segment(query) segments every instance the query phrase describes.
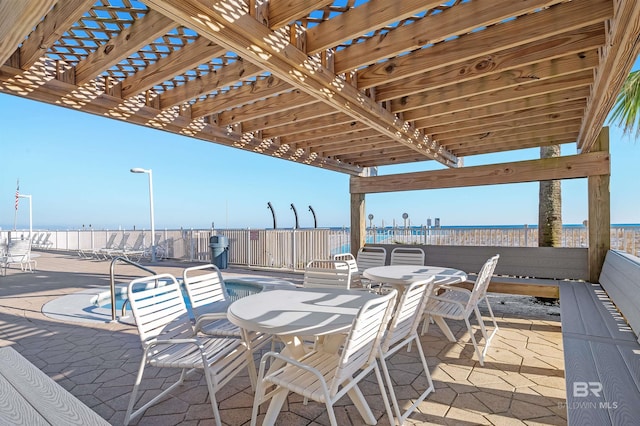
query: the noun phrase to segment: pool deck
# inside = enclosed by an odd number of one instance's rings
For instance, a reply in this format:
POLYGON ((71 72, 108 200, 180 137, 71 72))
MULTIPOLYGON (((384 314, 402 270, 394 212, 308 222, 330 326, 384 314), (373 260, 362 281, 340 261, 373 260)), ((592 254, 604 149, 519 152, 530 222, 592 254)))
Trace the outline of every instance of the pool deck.
MULTIPOLYGON (((84 311, 74 308, 61 313, 49 303, 46 316, 42 309, 49 302, 80 293, 95 294, 109 287, 109 262, 82 259, 71 253, 40 252, 34 274, 9 267, 6 276, 0 276, 0 346, 11 346, 58 383, 113 425, 121 425, 142 353, 136 330, 131 324, 107 322, 109 315, 86 319, 96 311, 89 307, 84 311)), ((484 367, 480 367, 463 324, 449 323, 459 342, 449 343, 435 326, 421 339, 436 388, 404 424, 472 425, 479 424, 504 425, 566 425, 564 366, 559 318, 546 315, 529 316, 502 312, 500 304, 493 303, 500 328, 487 354, 484 367)), ((133 425, 210 425, 214 423, 204 378, 197 372, 169 398, 150 408, 133 425)), ((229 425, 249 425, 253 396, 247 373, 237 377, 217 393, 223 423, 229 425)), ((425 380, 419 373, 421 367, 414 351, 399 353, 391 359, 391 374, 398 382, 394 389, 401 402, 417 395, 425 380)), ((299 396, 290 395, 278 419, 278 425, 329 425, 324 406, 311 402, 305 406, 299 396)), ((302 276, 297 274, 230 268, 222 271, 225 279, 252 276, 301 283, 302 276)), ((179 372, 148 368, 142 385, 151 397, 159 389, 175 381, 179 372)), ((361 387, 380 424, 389 424, 373 374, 361 387)), ((363 421, 347 398, 335 410, 340 425, 362 425, 363 421)), ((162 261, 154 265, 145 265, 159 272, 179 274, 189 263, 162 261)), ((118 264, 116 268, 117 282, 124 283, 143 272, 128 265, 118 264)))

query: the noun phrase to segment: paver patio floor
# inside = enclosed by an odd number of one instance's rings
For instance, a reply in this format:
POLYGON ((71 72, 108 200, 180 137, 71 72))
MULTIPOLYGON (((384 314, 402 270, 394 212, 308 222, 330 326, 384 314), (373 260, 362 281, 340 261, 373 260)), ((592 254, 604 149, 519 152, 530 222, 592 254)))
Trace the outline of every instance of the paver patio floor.
MULTIPOLYGON (((109 262, 81 259, 72 253, 42 253, 35 272, 31 273, 9 268, 6 276, 0 278, 0 346, 11 346, 58 383, 112 424, 121 425, 142 353, 135 327, 122 323, 63 321, 43 315, 42 308, 47 302, 83 290, 94 289, 98 292, 109 287, 109 262)), ((406 424, 497 425, 566 425, 564 366, 559 317, 519 315, 501 313, 500 304, 494 307, 500 329, 493 340, 483 368, 478 362, 463 323, 449 322, 459 342, 449 343, 435 325, 421 339, 436 388, 410 417, 406 424)), ((204 378, 197 372, 169 398, 148 409, 144 415, 132 423, 140 425, 209 425, 214 423, 204 378)), ((248 375, 243 373, 217 393, 222 420, 229 425, 249 424, 253 397, 248 375)), ((391 374, 398 384, 394 388, 399 399, 406 404, 425 384, 416 350, 402 351, 391 358, 391 374)), ((299 396, 290 395, 278 419, 278 425, 329 425, 324 406, 313 402, 305 406, 299 396)), ((147 398, 175 380, 180 372, 148 368, 142 385, 147 398)), ((361 387, 380 424, 389 424, 373 373, 361 387)), ((251 275, 277 277, 297 283, 301 282, 301 275, 229 268, 222 271, 225 278, 251 275)), ((335 409, 340 425, 362 425, 362 419, 346 397, 335 409)), ((162 261, 151 267, 158 272, 170 272, 179 276, 186 263, 162 261)), ((117 282, 125 282, 143 272, 126 265, 116 265, 117 282)))

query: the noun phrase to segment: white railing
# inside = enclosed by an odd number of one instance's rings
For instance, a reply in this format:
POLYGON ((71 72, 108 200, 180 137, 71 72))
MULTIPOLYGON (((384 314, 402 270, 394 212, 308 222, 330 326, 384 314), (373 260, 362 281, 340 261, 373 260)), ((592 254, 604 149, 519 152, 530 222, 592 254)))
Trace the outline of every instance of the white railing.
MULTIPOLYGON (((156 232, 156 241, 160 253, 169 258, 207 262, 211 260, 210 236, 221 235, 227 237, 229 244, 227 255, 228 264, 255 267, 296 270, 301 270, 311 259, 326 259, 337 253, 350 251, 350 235, 348 227, 328 229, 279 229, 167 230, 156 232)), ((367 228, 366 243, 389 244, 412 244, 481 246, 537 247, 537 227, 521 227, 401 228, 367 228)), ((77 252, 81 250, 90 252, 104 247, 111 234, 117 234, 114 242, 118 243, 124 234, 130 234, 128 242, 134 242, 140 232, 144 234, 145 244, 150 245, 150 231, 120 230, 64 230, 60 231, 34 231, 34 242, 39 241, 40 245, 34 245, 34 249, 71 251, 77 252)), ((611 230, 611 247, 640 257, 640 226, 613 226, 611 230)), ((567 226, 563 230, 562 247, 588 247, 587 227, 567 226)), ((29 238, 28 230, 0 231, 0 244, 9 238, 16 239, 29 238)))

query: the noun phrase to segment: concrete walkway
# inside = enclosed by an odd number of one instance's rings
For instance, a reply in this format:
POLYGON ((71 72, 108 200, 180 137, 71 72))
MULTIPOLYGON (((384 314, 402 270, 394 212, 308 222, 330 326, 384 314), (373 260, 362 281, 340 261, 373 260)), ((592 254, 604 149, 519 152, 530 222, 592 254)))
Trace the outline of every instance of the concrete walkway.
MULTIPOLYGON (((80 292, 101 292, 109 287, 109 262, 81 259, 72 253, 42 253, 37 259, 37 268, 33 274, 10 268, 6 276, 0 276, 0 346, 10 345, 49 376, 112 424, 121 425, 142 353, 136 329, 128 324, 76 319, 84 316, 82 310, 54 318, 43 314, 43 308, 49 301, 80 292)), ((458 343, 449 343, 435 326, 421 339, 436 388, 404 424, 474 425, 478 424, 517 425, 566 424, 564 368, 559 317, 528 317, 524 315, 502 314, 498 303, 494 308, 500 328, 488 352, 484 367, 480 367, 463 325, 450 321, 451 329, 459 339, 458 343)), ((204 377, 196 373, 169 398, 151 408, 132 425, 214 425, 204 377)), ((253 398, 248 376, 244 374, 236 378, 217 393, 222 420, 227 425, 244 425, 249 423, 253 398)), ((418 374, 421 368, 414 349, 409 353, 401 352, 391 359, 396 395, 403 402, 417 396, 427 380, 418 374)), ((290 395, 278 419, 278 425, 329 425, 324 406, 311 402, 305 406, 300 397, 290 395)), ((144 382, 145 398, 150 398, 162 387, 175 381, 179 371, 146 369, 144 382)), ((375 379, 372 374, 361 387, 380 424, 389 424, 375 379)), ((223 271, 225 278, 251 275, 279 278, 300 284, 300 274, 274 273, 231 268, 223 271)), ((340 425, 362 425, 362 420, 347 398, 335 410, 340 425)), ((166 261, 148 267, 158 272, 167 272, 179 275, 189 264, 166 261)), ((116 265, 117 282, 124 283, 143 272, 127 265, 116 265)), ((86 315, 96 308, 86 305, 86 315)))

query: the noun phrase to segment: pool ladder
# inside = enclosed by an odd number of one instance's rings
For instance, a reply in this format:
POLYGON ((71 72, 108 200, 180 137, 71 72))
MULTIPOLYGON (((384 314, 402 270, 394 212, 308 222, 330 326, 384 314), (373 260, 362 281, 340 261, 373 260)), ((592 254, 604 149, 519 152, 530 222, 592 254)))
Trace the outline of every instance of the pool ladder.
MULTIPOLYGON (((110 279, 111 313, 112 317, 111 322, 117 322, 116 311, 115 278, 115 265, 118 260, 133 266, 150 273, 156 276, 156 272, 124 257, 114 257, 111 262, 110 269, 110 279)), ((126 309, 126 305, 128 301, 123 304, 121 315, 124 316, 126 309)))

